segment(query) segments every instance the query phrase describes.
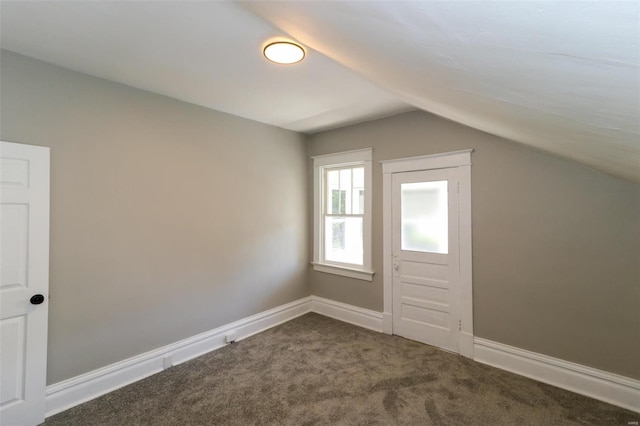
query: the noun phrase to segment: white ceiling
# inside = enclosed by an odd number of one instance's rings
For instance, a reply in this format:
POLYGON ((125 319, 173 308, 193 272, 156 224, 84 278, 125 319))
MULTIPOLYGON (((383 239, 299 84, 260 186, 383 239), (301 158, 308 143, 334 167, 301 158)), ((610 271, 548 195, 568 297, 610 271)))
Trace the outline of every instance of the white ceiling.
POLYGON ((387 91, 379 88, 326 56, 310 50, 303 62, 295 66, 276 65, 266 61, 262 54, 263 45, 284 35, 283 31, 235 3, 221 2, 70 1, 60 2, 1 1, 1 46, 9 50, 69 68, 221 111, 296 131, 312 132, 414 109, 387 91))
POLYGON ((565 2, 514 1, 416 2, 381 1, 303 2, 1 2, 1 47, 76 70, 281 127, 309 133, 418 108, 579 162, 620 177, 640 182, 640 5, 637 1, 565 2), (277 37, 297 40, 309 48, 306 60, 296 66, 277 66, 264 61, 260 48, 277 37))

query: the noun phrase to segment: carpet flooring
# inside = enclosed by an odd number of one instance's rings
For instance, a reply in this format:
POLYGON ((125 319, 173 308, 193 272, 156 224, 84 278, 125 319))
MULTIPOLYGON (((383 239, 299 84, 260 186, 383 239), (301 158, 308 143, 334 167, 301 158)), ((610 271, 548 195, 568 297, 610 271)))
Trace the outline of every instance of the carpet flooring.
POLYGON ((312 313, 172 368, 46 419, 45 426, 208 425, 627 425, 639 421, 640 415, 605 403, 547 385, 412 341, 371 331, 312 313))

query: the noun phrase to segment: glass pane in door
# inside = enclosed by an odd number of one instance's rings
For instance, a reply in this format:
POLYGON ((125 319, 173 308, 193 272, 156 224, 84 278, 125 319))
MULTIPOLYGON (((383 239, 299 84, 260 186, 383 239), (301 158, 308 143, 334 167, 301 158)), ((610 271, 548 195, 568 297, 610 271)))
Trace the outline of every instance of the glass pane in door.
POLYGON ((448 254, 448 181, 431 181, 429 182, 405 183, 401 184, 401 250, 448 254))

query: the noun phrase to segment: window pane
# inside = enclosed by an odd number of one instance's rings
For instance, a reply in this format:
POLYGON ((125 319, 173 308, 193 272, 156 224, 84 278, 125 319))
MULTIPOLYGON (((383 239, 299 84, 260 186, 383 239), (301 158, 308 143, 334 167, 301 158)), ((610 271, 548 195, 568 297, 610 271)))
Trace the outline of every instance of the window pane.
POLYGON ((353 184, 354 188, 363 188, 364 186, 364 167, 355 167, 357 168, 353 168, 353 184))
POLYGON ((345 250, 345 224, 344 220, 333 220, 331 224, 332 227, 331 232, 331 250, 345 250))
POLYGON ((340 171, 340 190, 345 192, 345 204, 342 206, 346 205, 346 211, 342 209, 341 214, 347 213, 345 214, 351 214, 351 200, 352 196, 351 193, 352 189, 351 182, 352 181, 351 176, 351 169, 344 169, 340 171))
POLYGON ((325 217, 325 236, 324 240, 325 256, 325 260, 343 263, 363 265, 363 219, 360 217, 325 217))
POLYGON ((332 214, 345 214, 346 196, 346 191, 335 189, 331 191, 331 210, 330 210, 332 214))
POLYGON ((401 185, 401 246, 402 250, 448 254, 448 204, 447 181, 431 182, 407 183, 401 185))
POLYGON ((352 214, 364 214, 364 168, 362 167, 352 168, 353 174, 352 205, 352 214))
POLYGON ((345 214, 346 191, 340 191, 340 170, 328 170, 326 173, 326 179, 327 191, 325 200, 327 213, 330 214, 345 214))
POLYGON ((353 211, 354 209, 354 214, 364 214, 364 189, 354 189, 354 204, 353 211))

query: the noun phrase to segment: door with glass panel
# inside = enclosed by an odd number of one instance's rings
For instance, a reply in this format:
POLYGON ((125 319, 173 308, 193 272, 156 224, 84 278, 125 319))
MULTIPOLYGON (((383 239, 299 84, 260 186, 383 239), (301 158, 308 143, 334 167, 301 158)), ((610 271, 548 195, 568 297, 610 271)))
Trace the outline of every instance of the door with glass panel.
POLYGON ((457 168, 442 169, 399 173, 392 174, 393 268, 393 333, 414 340, 440 347, 458 353, 459 314, 458 221, 458 191, 457 168))

